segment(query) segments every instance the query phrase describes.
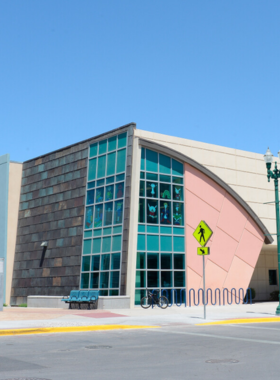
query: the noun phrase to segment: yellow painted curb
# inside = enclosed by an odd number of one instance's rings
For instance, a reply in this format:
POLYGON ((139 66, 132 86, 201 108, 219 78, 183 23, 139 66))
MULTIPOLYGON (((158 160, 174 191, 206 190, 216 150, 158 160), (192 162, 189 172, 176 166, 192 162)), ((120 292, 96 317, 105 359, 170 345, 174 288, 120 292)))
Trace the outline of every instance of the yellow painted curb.
POLYGON ((73 332, 103 331, 107 330, 130 329, 136 329, 155 328, 159 328, 159 326, 149 326, 127 325, 96 325, 94 326, 86 326, 64 327, 38 328, 18 329, 12 329, 0 330, 0 336, 22 335, 35 334, 60 333, 73 332))
POLYGON ((280 317, 272 317, 268 318, 264 318, 238 319, 227 320, 211 322, 206 323, 196 324, 198 326, 211 325, 215 325, 234 324, 242 324, 259 323, 263 323, 280 322, 280 317))

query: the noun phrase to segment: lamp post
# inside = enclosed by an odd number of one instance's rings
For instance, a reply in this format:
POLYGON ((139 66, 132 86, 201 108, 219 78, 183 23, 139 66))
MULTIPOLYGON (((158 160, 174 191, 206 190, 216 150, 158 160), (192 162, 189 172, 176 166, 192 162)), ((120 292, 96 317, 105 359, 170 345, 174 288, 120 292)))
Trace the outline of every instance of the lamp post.
MULTIPOLYGON (((277 162, 275 162, 275 165, 274 170, 271 170, 271 166, 273 161, 273 156, 269 148, 268 147, 266 154, 264 155, 264 159, 266 164, 267 170, 267 174, 268 182, 270 182, 270 178, 274 179, 275 191, 275 196, 276 218, 276 230, 277 240, 278 262, 278 287, 280 284, 280 225, 279 204, 279 195, 278 182, 278 178, 280 178, 280 171, 277 167, 277 162)), ((280 291, 279 294, 279 305, 277 306, 276 313, 278 315, 280 315, 280 291)), ((278 154, 279 160, 280 158, 280 152, 279 150, 278 154)))

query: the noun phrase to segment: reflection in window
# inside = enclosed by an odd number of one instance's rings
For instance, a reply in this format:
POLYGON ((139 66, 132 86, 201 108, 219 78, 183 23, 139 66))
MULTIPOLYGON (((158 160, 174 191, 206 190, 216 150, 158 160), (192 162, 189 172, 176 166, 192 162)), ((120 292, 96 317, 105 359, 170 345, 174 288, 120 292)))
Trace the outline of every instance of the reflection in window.
POLYGON ((113 202, 107 202, 109 203, 105 203, 104 216, 104 226, 111 225, 112 223, 113 207, 113 202))
POLYGON ((124 182, 116 184, 115 193, 115 197, 116 199, 121 198, 123 197, 124 191, 124 182))
POLYGON ((92 228, 93 218, 93 207, 88 207, 87 206, 86 211, 85 228, 87 229, 92 228))
POLYGON ((163 288, 168 287, 172 287, 172 272, 170 271, 162 271, 161 274, 161 285, 163 288))
POLYGON ((147 223, 151 223, 156 224, 158 223, 158 202, 150 199, 148 199, 147 202, 147 223))
POLYGON ((95 190, 89 190, 91 191, 87 191, 87 205, 95 203, 94 202, 94 194, 95 190))
POLYGON ((163 224, 171 224, 171 220, 170 209, 171 202, 168 202, 160 201, 160 223, 163 224))
POLYGON ((95 208, 94 226, 95 228, 100 227, 102 226, 103 214, 103 204, 100 205, 96 205, 95 208))
POLYGON ((117 224, 122 223, 123 213, 123 200, 119 200, 121 201, 115 201, 114 219, 114 224, 117 224))
POLYGON ((108 153, 107 160, 107 170, 106 174, 107 176, 111 176, 111 175, 115 174, 116 158, 116 152, 114 152, 109 154, 108 153))
POLYGON ((147 197, 152 198, 157 198, 158 186, 158 184, 153 182, 147 182, 146 195, 147 197))
POLYGON ((183 217, 183 203, 174 202, 173 205, 173 224, 176 225, 182 225, 184 224, 183 217))
POLYGON ((115 253, 111 255, 111 269, 113 270, 120 269, 120 253, 115 253))
POLYGON ((140 223, 145 223, 145 200, 141 198, 140 200, 139 198, 139 204, 138 221, 140 223))
POLYGON ((88 288, 89 284, 89 273, 82 273, 81 278, 81 289, 85 289, 88 288))
POLYGON ((111 186, 107 186, 106 189, 105 197, 105 201, 108 201, 113 199, 114 185, 109 185, 111 186))
POLYGON ((102 255, 101 266, 101 270, 109 270, 110 256, 110 254, 104 254, 106 255, 102 255))
POLYGON ((99 187, 96 191, 96 203, 98 203, 103 202, 104 198, 104 187, 100 188, 99 187))
POLYGON ((90 288, 94 289, 97 288, 98 288, 99 277, 99 273, 91 273, 90 288))
POLYGON ((140 196, 144 197, 145 195, 145 181, 140 181, 140 185, 139 196, 140 196))
MULTIPOLYGON (((109 278, 109 272, 101 272, 100 275, 100 288, 108 288, 109 278)), ((108 295, 108 290, 107 293, 108 295)))
POLYGON ((113 271, 115 272, 111 272, 110 277, 110 288, 118 288, 119 286, 119 271, 113 271))
POLYGON ((106 159, 106 155, 102 156, 100 156, 98 157, 97 172, 97 178, 100 178, 105 176, 106 159))
POLYGON ((93 255, 92 258, 92 263, 91 268, 92 266, 91 270, 94 271, 99 271, 100 259, 100 255, 93 255))

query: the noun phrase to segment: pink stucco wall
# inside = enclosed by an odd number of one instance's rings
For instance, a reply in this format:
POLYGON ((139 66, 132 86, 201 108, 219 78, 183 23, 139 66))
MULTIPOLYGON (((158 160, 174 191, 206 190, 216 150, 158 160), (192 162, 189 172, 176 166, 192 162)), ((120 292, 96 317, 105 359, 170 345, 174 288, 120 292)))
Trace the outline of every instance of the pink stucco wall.
POLYGON ((230 289, 235 288, 247 288, 251 278, 265 238, 262 232, 248 214, 233 197, 211 179, 196 169, 185 163, 185 211, 186 233, 186 261, 187 289, 193 288, 196 290, 203 287, 202 278, 203 267, 202 266, 202 257, 197 255, 197 248, 199 245, 193 236, 193 232, 201 220, 205 221, 214 232, 207 246, 210 246, 210 255, 206 257, 206 288, 219 288, 221 289, 226 288, 230 289))

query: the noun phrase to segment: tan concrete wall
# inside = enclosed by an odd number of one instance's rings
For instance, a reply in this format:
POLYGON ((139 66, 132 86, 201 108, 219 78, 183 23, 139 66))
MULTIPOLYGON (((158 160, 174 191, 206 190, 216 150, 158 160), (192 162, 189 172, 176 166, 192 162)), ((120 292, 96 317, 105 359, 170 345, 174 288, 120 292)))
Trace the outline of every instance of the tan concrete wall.
POLYGON ((10 162, 9 173, 9 182, 8 205, 8 217, 7 240, 7 254, 6 277, 6 303, 10 304, 11 289, 12 281, 13 270, 15 250, 17 231, 18 216, 19 206, 19 202, 21 186, 22 172, 22 164, 10 162))

